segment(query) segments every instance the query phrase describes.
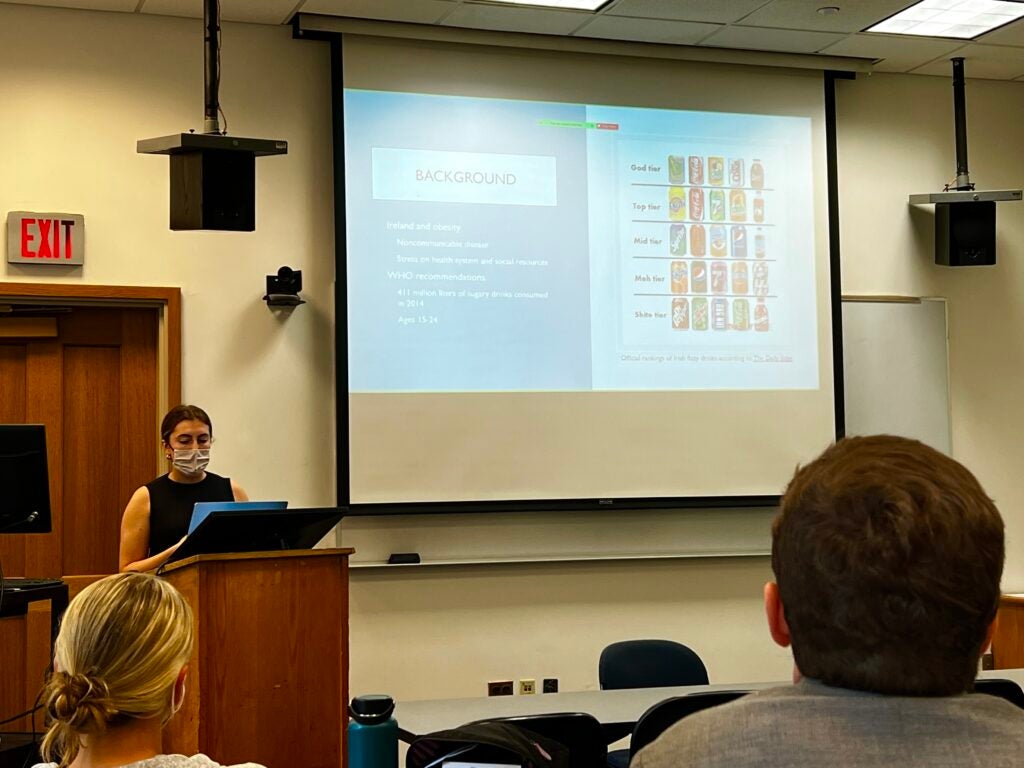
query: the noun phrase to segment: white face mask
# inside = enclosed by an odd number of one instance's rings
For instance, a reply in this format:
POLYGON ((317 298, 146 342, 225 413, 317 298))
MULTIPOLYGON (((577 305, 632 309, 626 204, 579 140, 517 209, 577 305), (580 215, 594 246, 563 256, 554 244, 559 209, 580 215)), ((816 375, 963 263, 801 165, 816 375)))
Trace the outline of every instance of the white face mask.
POLYGON ((209 463, 210 457, 210 449, 174 449, 172 464, 179 471, 187 475, 196 475, 202 472, 206 468, 209 463))

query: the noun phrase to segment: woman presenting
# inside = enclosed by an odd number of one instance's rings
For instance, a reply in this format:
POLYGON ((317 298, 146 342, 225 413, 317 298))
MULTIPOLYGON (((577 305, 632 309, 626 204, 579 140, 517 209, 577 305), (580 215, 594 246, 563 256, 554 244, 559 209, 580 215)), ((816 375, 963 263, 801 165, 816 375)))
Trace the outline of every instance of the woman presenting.
POLYGON ((247 501, 248 497, 239 485, 227 478, 206 471, 212 439, 212 425, 209 417, 199 406, 179 405, 169 411, 161 423, 161 440, 166 459, 172 463, 168 473, 137 489, 125 508, 121 525, 119 565, 120 571, 150 571, 164 564, 184 539, 196 502, 247 501))

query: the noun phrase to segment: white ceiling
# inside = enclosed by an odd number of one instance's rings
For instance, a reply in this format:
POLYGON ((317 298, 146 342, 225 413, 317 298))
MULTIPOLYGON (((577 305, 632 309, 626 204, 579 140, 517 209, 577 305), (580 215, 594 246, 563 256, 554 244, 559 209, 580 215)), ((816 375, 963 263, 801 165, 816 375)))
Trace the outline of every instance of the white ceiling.
MULTIPOLYGON (((633 41, 859 57, 874 61, 879 71, 948 75, 950 55, 965 56, 967 77, 1010 80, 1024 78, 1024 19, 970 41, 929 38, 907 38, 865 33, 859 31, 913 4, 914 0, 612 0, 597 13, 499 5, 481 0, 221 0, 224 20, 284 25, 298 12, 455 27, 633 41), (823 15, 817 12, 823 6, 839 7, 839 14, 823 15)), ((150 14, 202 17, 203 0, 6 0, 10 3, 150 14)))

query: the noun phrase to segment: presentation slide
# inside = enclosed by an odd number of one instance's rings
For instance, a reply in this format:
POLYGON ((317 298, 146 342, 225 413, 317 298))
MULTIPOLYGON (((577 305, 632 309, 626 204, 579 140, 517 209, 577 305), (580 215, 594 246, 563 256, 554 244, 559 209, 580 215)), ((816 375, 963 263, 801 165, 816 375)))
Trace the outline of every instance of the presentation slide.
POLYGON ((348 89, 345 93, 348 237, 349 390, 353 393, 618 392, 628 391, 815 390, 820 387, 819 335, 811 121, 810 117, 555 103, 348 89))

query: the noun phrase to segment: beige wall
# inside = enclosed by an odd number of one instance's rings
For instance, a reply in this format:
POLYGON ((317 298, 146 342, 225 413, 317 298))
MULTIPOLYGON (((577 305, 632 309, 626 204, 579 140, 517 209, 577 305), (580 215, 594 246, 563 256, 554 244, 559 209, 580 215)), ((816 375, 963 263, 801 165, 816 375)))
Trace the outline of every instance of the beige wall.
MULTIPOLYGON (((4 263, 0 275, 6 280, 182 286, 185 304, 184 393, 210 409, 219 431, 214 468, 236 476, 255 497, 281 496, 301 505, 333 502, 333 254, 327 46, 291 41, 289 29, 226 24, 222 97, 233 134, 289 139, 289 156, 258 160, 258 227, 255 233, 171 233, 167 228, 167 160, 134 154, 134 141, 197 126, 201 118, 201 34, 194 20, 0 6, 0 213, 21 208, 85 213, 87 224, 87 264, 83 269, 50 277, 4 263), (285 263, 304 270, 306 305, 287 318, 273 317, 260 299, 264 276, 285 263)), ((352 692, 384 691, 404 699, 480 695, 487 679, 557 676, 564 690, 596 688, 596 659, 602 645, 623 637, 658 636, 684 638, 706 659, 713 681, 785 679, 790 665, 787 653, 772 646, 762 628, 759 588, 771 574, 764 557, 667 561, 518 565, 356 571, 352 581, 352 692)), ((1010 536, 1006 588, 1024 590, 1024 530, 1015 446, 1022 407, 1014 380, 1024 372, 1024 347, 1015 327, 1024 312, 1019 244, 1024 233, 1024 204, 999 206, 1000 264, 994 269, 944 270, 932 265, 929 220, 910 216, 905 195, 939 188, 953 173, 950 89, 946 79, 876 74, 839 87, 840 161, 844 292, 949 296, 954 452, 976 470, 1005 513, 1010 536)), ((1024 163, 1017 148, 1024 119, 1024 83, 969 82, 971 168, 980 185, 995 187, 1024 184, 1024 163)))

